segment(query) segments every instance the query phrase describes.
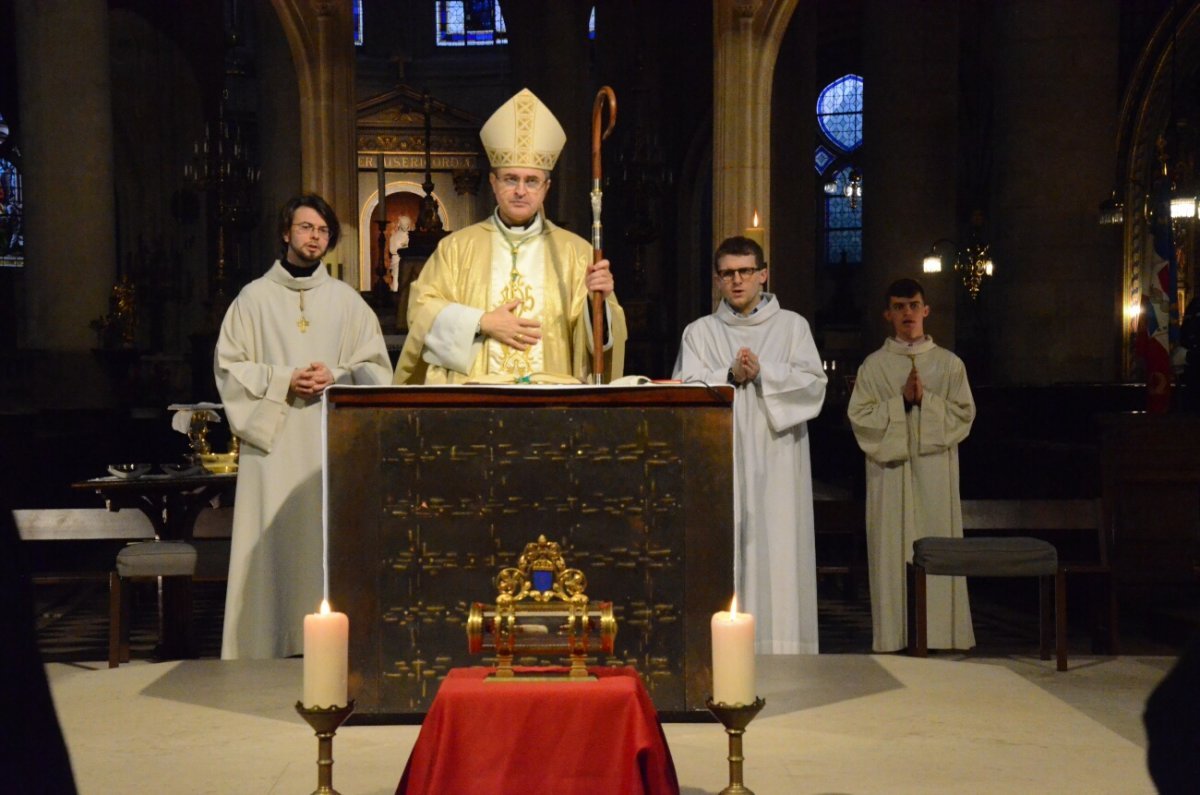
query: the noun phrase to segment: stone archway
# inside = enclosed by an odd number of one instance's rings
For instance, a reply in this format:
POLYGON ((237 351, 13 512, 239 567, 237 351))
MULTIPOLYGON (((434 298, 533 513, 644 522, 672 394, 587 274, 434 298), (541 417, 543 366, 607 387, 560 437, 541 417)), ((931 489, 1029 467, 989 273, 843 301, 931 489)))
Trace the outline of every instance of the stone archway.
POLYGON ((357 219, 357 188, 355 150, 356 107, 354 78, 355 70, 351 3, 334 0, 271 0, 291 50, 298 85, 300 118, 301 183, 303 189, 321 194, 330 202, 343 222, 342 241, 331 258, 344 264, 343 278, 353 284, 358 282, 357 219))
MULTIPOLYGON (((1200 78, 1200 1, 1167 10, 1141 55, 1122 105, 1118 143, 1118 171, 1125 208, 1121 291, 1120 295, 1122 374, 1127 379, 1135 374, 1135 319, 1149 291, 1154 256, 1152 189, 1161 177, 1164 156, 1158 147, 1164 137, 1168 145, 1165 154, 1172 176, 1195 182, 1200 154, 1200 107, 1178 99, 1188 94, 1200 78)), ((1180 291, 1194 295, 1196 240, 1196 222, 1175 225, 1180 291)), ((1180 313, 1186 300, 1179 300, 1180 313)))

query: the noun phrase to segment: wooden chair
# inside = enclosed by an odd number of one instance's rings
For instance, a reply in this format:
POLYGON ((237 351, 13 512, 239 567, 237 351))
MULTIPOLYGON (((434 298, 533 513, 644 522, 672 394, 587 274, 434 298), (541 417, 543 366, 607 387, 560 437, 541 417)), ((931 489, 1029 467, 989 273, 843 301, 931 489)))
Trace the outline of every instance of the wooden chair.
POLYGON ((1025 537, 995 537, 961 538, 927 537, 915 541, 913 547, 913 561, 907 565, 909 601, 909 654, 919 657, 927 656, 927 623, 926 574, 977 577, 1020 577, 1035 576, 1039 578, 1040 616, 1040 659, 1049 660, 1051 615, 1050 588, 1054 588, 1054 618, 1057 671, 1067 671, 1067 612, 1065 574, 1058 564, 1057 551, 1053 545, 1043 540, 1025 537))
POLYGON ((109 574, 110 598, 109 668, 117 667, 120 663, 129 661, 130 600, 126 582, 141 581, 153 581, 164 590, 173 589, 178 616, 164 617, 159 599, 159 633, 162 640, 164 623, 170 621, 183 629, 182 644, 188 649, 192 648, 192 579, 196 569, 197 553, 194 545, 179 541, 146 541, 131 544, 123 548, 116 557, 116 569, 109 574))

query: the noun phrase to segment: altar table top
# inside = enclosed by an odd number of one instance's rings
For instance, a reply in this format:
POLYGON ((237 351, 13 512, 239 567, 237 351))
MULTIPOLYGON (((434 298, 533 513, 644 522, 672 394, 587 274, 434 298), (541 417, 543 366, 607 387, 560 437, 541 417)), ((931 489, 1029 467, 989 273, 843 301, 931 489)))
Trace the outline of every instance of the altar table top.
MULTIPOLYGON (((679 787, 673 763, 654 706, 635 670, 628 668, 592 668, 598 680, 577 682, 545 681, 499 682, 485 680, 491 668, 451 668, 426 717, 397 790, 397 795, 451 795, 458 793, 588 795, 678 795, 679 787)), ((561 669, 517 669, 523 672, 561 669)))

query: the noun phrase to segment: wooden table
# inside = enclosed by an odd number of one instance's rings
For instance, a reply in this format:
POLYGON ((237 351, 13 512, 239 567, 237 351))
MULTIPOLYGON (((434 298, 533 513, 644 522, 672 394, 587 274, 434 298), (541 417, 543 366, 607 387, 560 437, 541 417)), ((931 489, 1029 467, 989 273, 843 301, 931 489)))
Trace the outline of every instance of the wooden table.
MULTIPOLYGON (((151 475, 134 478, 103 477, 72 483, 72 489, 93 490, 102 497, 108 510, 137 509, 147 516, 152 523, 157 539, 192 542, 195 523, 200 512, 219 496, 231 502, 236 480, 236 473, 222 474, 205 473, 185 476, 151 475)), ((162 608, 163 626, 159 654, 164 660, 195 657, 194 641, 189 634, 191 601, 187 594, 179 591, 182 583, 166 578, 162 590, 162 608)))
POLYGON ((205 473, 185 476, 147 475, 135 478, 102 477, 71 483, 73 489, 94 491, 100 495, 111 512, 133 507, 141 511, 150 519, 158 539, 191 541, 197 516, 217 496, 231 499, 236 480, 236 473, 219 474, 205 473))
MULTIPOLYGON (((678 795, 679 787, 673 762, 654 708, 638 674, 631 668, 592 668, 598 680, 577 682, 553 681, 487 682, 488 668, 452 668, 439 689, 413 748, 396 795, 423 795, 476 792, 494 795, 549 793, 556 795, 678 795)), ((517 669, 529 673, 548 669, 517 669)))

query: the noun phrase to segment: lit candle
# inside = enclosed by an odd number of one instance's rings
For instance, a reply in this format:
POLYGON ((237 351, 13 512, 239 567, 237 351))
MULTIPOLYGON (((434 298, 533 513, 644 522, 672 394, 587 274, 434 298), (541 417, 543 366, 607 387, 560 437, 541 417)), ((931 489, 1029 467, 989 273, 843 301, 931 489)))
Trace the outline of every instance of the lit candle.
POLYGON ((754 642, 755 623, 753 616, 747 613, 737 613, 736 594, 732 601, 730 611, 721 611, 714 614, 711 621, 712 639, 713 702, 726 704, 752 704, 756 701, 754 642))
POLYGON ((754 211, 752 226, 744 229, 743 236, 752 240, 762 247, 765 245, 765 229, 761 227, 757 210, 754 211))
POLYGON ((323 599, 319 613, 306 615, 304 621, 303 692, 302 704, 307 708, 326 708, 348 704, 348 618, 345 613, 331 612, 328 602, 323 599))

